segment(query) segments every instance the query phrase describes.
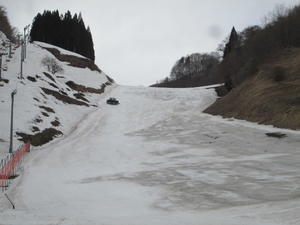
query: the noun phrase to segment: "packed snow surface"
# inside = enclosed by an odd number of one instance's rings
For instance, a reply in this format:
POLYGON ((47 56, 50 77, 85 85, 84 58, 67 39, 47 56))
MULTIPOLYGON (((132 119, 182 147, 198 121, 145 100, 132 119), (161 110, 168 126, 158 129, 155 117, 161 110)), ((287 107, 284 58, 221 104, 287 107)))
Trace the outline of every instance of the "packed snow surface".
POLYGON ((33 149, 26 158, 21 176, 16 179, 8 192, 17 209, 13 210, 1 193, 0 202, 0 225, 20 224, 37 225, 49 224, 78 225, 209 225, 300 224, 300 162, 300 132, 276 129, 270 126, 263 126, 247 122, 220 118, 201 113, 202 110, 214 101, 216 97, 212 89, 201 88, 183 89, 164 89, 118 86, 99 100, 99 107, 85 116, 69 133, 42 147, 33 149), (265 132, 278 131, 286 133, 287 137, 281 139, 266 137, 265 132), (104 100, 111 96, 121 101, 119 106, 107 105, 104 100))

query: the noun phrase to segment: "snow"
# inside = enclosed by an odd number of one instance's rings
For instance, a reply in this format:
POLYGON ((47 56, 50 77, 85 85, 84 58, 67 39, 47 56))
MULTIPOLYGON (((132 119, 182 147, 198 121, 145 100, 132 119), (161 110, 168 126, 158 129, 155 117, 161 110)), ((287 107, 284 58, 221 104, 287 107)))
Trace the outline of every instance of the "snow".
MULTIPOLYGON (((99 99, 104 98, 105 94, 101 95, 97 94, 85 93, 85 98, 89 100, 90 107, 66 104, 56 99, 52 96, 43 94, 41 87, 57 91, 63 91, 73 98, 76 91, 71 90, 65 83, 70 80, 78 84, 99 89, 102 85, 108 81, 106 74, 95 71, 69 66, 67 62, 61 62, 57 61, 62 67, 64 71, 51 76, 55 79, 55 82, 44 75, 43 72, 48 72, 46 67, 41 64, 42 59, 46 57, 55 58, 52 54, 39 46, 45 47, 56 48, 64 54, 73 55, 80 57, 82 56, 45 43, 37 42, 27 45, 27 56, 23 64, 23 75, 24 79, 17 79, 20 75, 20 67, 21 49, 20 47, 15 50, 12 58, 7 63, 8 56, 4 56, 3 61, 7 71, 2 71, 2 78, 9 80, 9 83, 0 82, 0 151, 0 159, 5 157, 8 151, 9 143, 10 114, 11 102, 11 93, 15 88, 18 92, 15 96, 14 113, 14 132, 22 132, 32 134, 32 127, 36 125, 41 131, 46 128, 53 127, 52 122, 58 118, 60 126, 55 128, 67 135, 85 115, 90 112, 95 110, 99 99), (55 111, 55 113, 47 112, 38 106, 44 106, 49 107, 55 111), (28 76, 35 78, 37 82, 33 82, 27 79, 28 76), (38 118, 43 120, 39 123, 34 121, 38 118), (42 112, 46 112, 49 116, 42 115, 42 112), (58 86, 55 89, 51 84, 58 86)), ((14 140, 14 151, 22 144, 15 135, 14 140)), ((106 93, 112 87, 106 87, 106 93)))
POLYGON ((300 131, 288 131, 238 120, 215 117, 201 112, 216 99, 213 89, 201 88, 175 89, 115 86, 108 95, 115 97, 121 102, 118 106, 106 105, 104 96, 98 97, 98 107, 88 112, 62 137, 42 147, 34 148, 25 161, 23 171, 7 192, 15 204, 17 209, 12 210, 5 198, 0 195, 0 224, 55 224, 72 225, 76 224, 131 225, 182 225, 213 225, 300 224, 300 203, 299 154, 300 131), (271 130, 287 133, 287 137, 280 139, 267 137, 265 133, 271 130))
POLYGON ((0 36, 1 46, 4 42, 5 44, 9 42, 9 41, 5 34, 1 31, 0 32, 0 36))
POLYGON ((82 58, 87 58, 77 53, 68 51, 69 50, 64 49, 60 47, 54 46, 50 44, 42 42, 36 41, 34 43, 41 47, 46 48, 54 48, 58 50, 60 50, 58 51, 62 54, 76 56, 82 58))

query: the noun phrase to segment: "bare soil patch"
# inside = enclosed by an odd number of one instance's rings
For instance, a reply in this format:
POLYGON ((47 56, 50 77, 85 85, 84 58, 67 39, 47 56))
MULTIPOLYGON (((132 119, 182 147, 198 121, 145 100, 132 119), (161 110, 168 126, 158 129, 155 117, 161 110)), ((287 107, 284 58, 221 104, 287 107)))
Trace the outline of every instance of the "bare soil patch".
POLYGON ((57 89, 59 89, 54 83, 48 82, 49 85, 57 89))
POLYGON ((25 142, 26 142, 30 141, 33 146, 40 146, 49 142, 55 138, 56 137, 63 135, 64 134, 60 131, 54 128, 47 128, 42 131, 38 133, 34 134, 28 134, 20 132, 16 132, 16 134, 20 137, 19 140, 25 142))
POLYGON ((71 66, 81 68, 88 68, 93 71, 97 71, 101 74, 101 70, 94 64, 94 62, 89 59, 85 58, 77 57, 77 56, 61 54, 60 51, 54 48, 51 48, 41 47, 47 50, 55 56, 59 61, 68 62, 70 67, 71 66))
POLYGON ((72 81, 68 81, 67 83, 66 81, 66 85, 70 87, 72 89, 79 92, 87 92, 91 93, 102 94, 104 92, 106 85, 104 84, 102 84, 101 88, 98 89, 90 87, 87 87, 83 85, 78 84, 72 81))
POLYGON ((286 134, 279 132, 273 132, 269 133, 265 133, 268 137, 281 138, 283 138, 287 136, 286 134))
POLYGON ((60 125, 60 123, 58 119, 56 119, 50 123, 52 124, 52 125, 56 127, 60 125))
POLYGON ((35 77, 27 76, 27 79, 32 82, 36 82, 37 81, 35 77))
POLYGON ((73 94, 74 96, 74 98, 75 96, 77 100, 78 99, 82 100, 86 102, 89 102, 89 100, 84 97, 86 96, 82 93, 77 93, 73 94))
POLYGON ((37 132, 41 130, 37 127, 35 126, 34 125, 31 129, 32 132, 37 132))
POLYGON ((55 112, 52 108, 45 106, 39 106, 39 108, 43 109, 48 112, 52 113, 56 113, 55 112))
POLYGON ((48 117, 50 117, 48 116, 50 115, 45 112, 41 112, 43 116, 48 117))
POLYGON ((60 93, 56 91, 45 88, 41 88, 45 94, 50 95, 51 95, 56 98, 56 99, 68 104, 83 105, 88 107, 89 105, 86 103, 70 97, 66 95, 60 93))
POLYGON ((43 73, 47 78, 56 83, 55 79, 52 77, 52 75, 46 72, 43 72, 43 73))

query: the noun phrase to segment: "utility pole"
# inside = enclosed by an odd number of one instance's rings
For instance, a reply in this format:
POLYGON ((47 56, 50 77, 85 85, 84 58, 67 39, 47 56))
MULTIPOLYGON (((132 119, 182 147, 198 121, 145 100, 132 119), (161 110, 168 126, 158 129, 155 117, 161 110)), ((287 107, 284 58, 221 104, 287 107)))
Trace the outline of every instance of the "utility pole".
POLYGON ((2 53, 0 53, 0 81, 2 78, 2 74, 1 76, 2 70, 2 53))
POLYGON ((10 140, 9 153, 13 153, 13 111, 14 107, 13 109, 14 105, 14 96, 17 92, 16 88, 11 94, 11 119, 10 134, 10 140))
POLYGON ((28 36, 28 34, 26 34, 26 31, 29 29, 30 25, 30 24, 24 27, 24 60, 26 57, 27 52, 25 51, 27 51, 26 46, 27 48, 27 40, 26 40, 28 36))
POLYGON ((24 54, 24 45, 22 41, 21 42, 21 58, 20 62, 21 60, 20 69, 20 79, 23 79, 23 68, 24 54))
POLYGON ((10 40, 9 51, 9 58, 12 58, 11 53, 12 55, 12 44, 10 40))
POLYGON ((26 27, 28 26, 25 26, 24 29, 23 43, 24 47, 23 56, 24 60, 26 57, 26 27))

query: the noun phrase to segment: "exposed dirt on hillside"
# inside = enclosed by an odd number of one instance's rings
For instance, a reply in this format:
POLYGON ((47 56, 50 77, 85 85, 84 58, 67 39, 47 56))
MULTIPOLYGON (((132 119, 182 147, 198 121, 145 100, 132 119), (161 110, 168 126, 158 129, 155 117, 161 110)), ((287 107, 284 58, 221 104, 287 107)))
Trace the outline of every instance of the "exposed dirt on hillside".
POLYGON ((176 80, 171 80, 171 81, 154 84, 149 87, 157 87, 176 88, 184 88, 197 87, 211 85, 221 83, 223 82, 223 80, 219 78, 207 76, 194 76, 196 77, 189 76, 185 76, 181 78, 176 80))
POLYGON ((225 117, 230 117, 257 122, 263 124, 267 124, 282 128, 296 129, 300 129, 300 49, 290 49, 280 53, 280 56, 274 56, 261 68, 257 74, 244 82, 225 96, 219 99, 204 111, 204 112, 215 115, 221 115, 225 117))
POLYGON ((98 94, 102 94, 104 92, 106 85, 104 84, 102 84, 101 88, 98 89, 90 87, 87 87, 83 85, 78 84, 72 81, 68 81, 67 83, 66 81, 66 85, 70 87, 71 89, 81 92, 86 92, 98 94))
POLYGON ((95 65, 93 61, 87 58, 83 58, 72 55, 69 55, 61 54, 60 51, 54 48, 50 48, 42 47, 42 48, 47 50, 55 56, 59 61, 68 62, 69 62, 69 66, 71 66, 81 68, 88 68, 93 71, 97 71, 101 74, 101 70, 95 65))
POLYGON ((29 141, 31 142, 31 145, 36 146, 40 146, 47 143, 55 138, 55 137, 63 135, 64 134, 60 131, 56 129, 52 128, 47 128, 42 131, 38 133, 34 134, 28 134, 20 132, 16 132, 16 133, 19 138, 19 140, 23 141, 25 143, 29 141))
POLYGON ((83 105, 88 107, 89 105, 86 103, 75 99, 70 97, 67 95, 62 94, 56 91, 45 88, 41 88, 45 94, 54 96, 56 99, 68 104, 83 105))

